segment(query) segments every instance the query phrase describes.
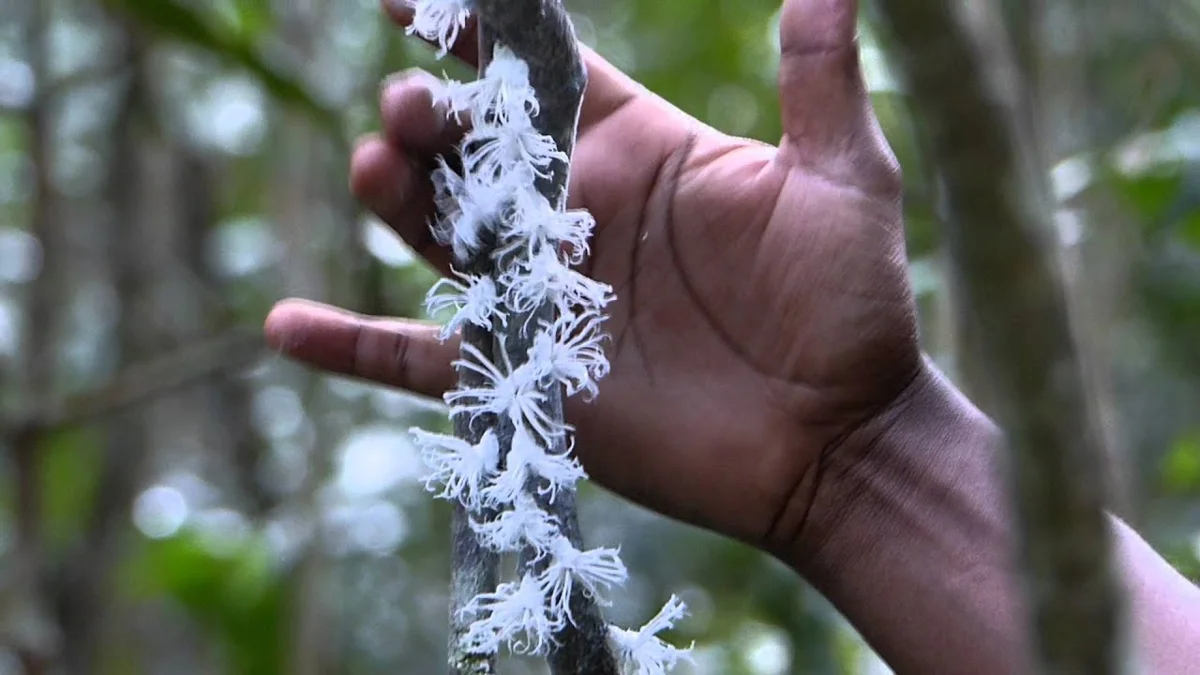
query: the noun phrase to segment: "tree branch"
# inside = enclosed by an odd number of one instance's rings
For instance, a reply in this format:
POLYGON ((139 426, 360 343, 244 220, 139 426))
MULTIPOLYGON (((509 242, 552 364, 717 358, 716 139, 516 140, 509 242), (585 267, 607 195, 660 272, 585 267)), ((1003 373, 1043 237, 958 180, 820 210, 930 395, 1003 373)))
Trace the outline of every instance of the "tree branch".
POLYGON ((1010 449, 1010 478, 1020 537, 1020 554, 1041 673, 1103 675, 1122 671, 1122 593, 1113 568, 1103 475, 1104 454, 1084 397, 1082 370, 1069 326, 1064 289, 1052 242, 1053 222, 1047 187, 1032 140, 1013 103, 1021 97, 1019 70, 996 28, 1002 25, 990 2, 880 0, 878 4, 894 40, 896 60, 911 86, 921 140, 943 173, 951 265, 973 339, 964 348, 978 351, 999 422, 1006 429, 1010 449))
MULTIPOLYGON (((481 544, 471 528, 471 515, 460 501, 454 499, 452 515, 452 552, 449 650, 448 648, 449 671, 451 675, 493 675, 496 671, 496 654, 472 651, 463 646, 463 638, 469 630, 473 620, 463 610, 478 594, 494 591, 499 581, 499 555, 481 544)), ((472 444, 479 443, 484 432, 496 422, 487 415, 472 419, 469 415, 460 415, 454 419, 454 434, 472 444)), ((491 336, 487 330, 468 323, 462 330, 462 344, 474 346, 487 356, 492 355, 491 336)), ((478 374, 461 367, 458 369, 460 386, 465 387, 479 386, 483 380, 478 374)), ((479 515, 481 521, 491 520, 495 516, 490 511, 479 515)), ((472 273, 487 273, 477 268, 472 273)))
POLYGON ((69 396, 59 401, 34 408, 6 426, 13 428, 51 429, 82 424, 115 413, 206 379, 217 373, 247 364, 262 354, 261 337, 258 333, 242 329, 234 329, 223 335, 184 346, 169 354, 129 366, 104 385, 94 390, 69 396))
MULTIPOLYGON (((13 459, 17 498, 16 513, 16 542, 11 556, 12 574, 4 590, 7 613, 0 631, 14 634, 12 649, 26 675, 42 675, 49 672, 59 660, 61 636, 50 618, 43 573, 41 467, 38 449, 41 435, 32 427, 20 426, 13 429, 9 439, 13 459)), ((55 369, 54 314, 58 306, 59 267, 55 237, 55 197, 51 180, 53 154, 52 99, 45 91, 37 91, 25 115, 30 134, 29 158, 34 170, 30 230, 43 250, 42 266, 37 277, 31 282, 25 302, 18 385, 25 398, 37 405, 49 398, 55 369)), ((45 2, 29 5, 25 36, 25 46, 37 86, 42 86, 49 71, 47 66, 50 11, 45 2)))
MULTIPOLYGON (((448 663, 450 675, 492 675, 496 672, 497 658, 495 653, 475 651, 465 646, 463 639, 469 632, 472 620, 464 610, 477 595, 494 591, 499 581, 499 555, 480 543, 471 527, 472 515, 460 501, 454 500, 452 504, 451 549, 450 620, 448 663)), ((485 432, 497 423, 494 415, 460 415, 453 418, 454 435, 472 444, 479 443, 485 432)), ((493 359, 493 343, 491 331, 468 322, 461 328, 461 345, 475 349, 489 360, 493 359)), ((489 255, 479 255, 469 260, 457 259, 456 263, 466 274, 490 275, 493 271, 489 255)), ((490 60, 487 31, 481 24, 478 29, 479 51, 478 77, 482 77, 490 60)), ((457 369, 459 388, 475 388, 484 384, 483 376, 460 365, 457 369)), ((478 515, 479 521, 490 521, 496 516, 490 509, 478 515)), ((457 164, 458 156, 450 156, 447 161, 457 164)), ((460 354, 464 360, 470 355, 464 350, 460 354)))
MULTIPOLYGON (((587 79, 571 20, 559 0, 476 0, 475 7, 481 31, 480 56, 490 55, 496 43, 502 44, 528 65, 530 83, 536 92, 540 112, 532 120, 538 132, 550 136, 569 161, 554 161, 547 179, 539 181, 539 191, 558 209, 565 208, 571 156, 575 144, 579 114, 587 79)), ((567 623, 556 635, 548 659, 552 674, 561 675, 581 673, 589 675, 616 675, 619 671, 608 640, 608 627, 596 602, 578 584, 572 592, 570 607, 575 624, 567 623)), ((502 337, 508 360, 516 366, 526 360, 532 337, 522 327, 550 323, 555 317, 554 304, 547 302, 527 315, 514 315, 503 325, 494 325, 495 334, 502 337)), ((552 501, 538 490, 539 483, 533 482, 529 491, 541 508, 552 515, 574 547, 584 548, 576 511, 575 490, 561 490, 552 501)), ((563 386, 553 385, 544 408, 553 419, 563 419, 563 386)), ((510 449, 514 430, 510 421, 503 420, 497 429, 503 453, 510 449)), ((497 263, 500 272, 517 261, 511 256, 497 263)), ((532 570, 538 574, 551 561, 544 557, 532 570)), ((550 451, 559 454, 567 453, 562 439, 550 451)), ((522 556, 524 568, 533 556, 528 551, 522 556)))

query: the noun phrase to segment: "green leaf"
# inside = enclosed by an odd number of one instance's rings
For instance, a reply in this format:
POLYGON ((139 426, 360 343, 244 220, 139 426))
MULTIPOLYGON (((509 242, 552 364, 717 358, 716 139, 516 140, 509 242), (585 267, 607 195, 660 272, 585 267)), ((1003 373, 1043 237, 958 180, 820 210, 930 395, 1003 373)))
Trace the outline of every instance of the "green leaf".
POLYGON ((1188 540, 1177 542, 1169 542, 1160 544, 1156 547, 1171 565, 1181 574, 1193 583, 1200 581, 1200 559, 1194 546, 1188 540))
POLYGON ((74 538, 84 525, 84 519, 90 515, 102 470, 103 450, 101 436, 93 429, 76 427, 50 431, 42 437, 39 447, 45 534, 52 545, 61 544, 74 538))
POLYGON ((1163 367, 1181 369, 1190 374, 1200 373, 1200 353, 1194 348, 1200 338, 1200 279, 1189 261, 1159 253, 1140 261, 1136 269, 1134 288, 1142 300, 1141 312, 1151 321, 1162 348, 1161 357, 1163 367))
POLYGON ((1114 173, 1112 177, 1120 195, 1130 204, 1141 218, 1149 223, 1164 217, 1175 201, 1182 185, 1182 173, 1176 170, 1160 170, 1131 177, 1127 177, 1114 173))
POLYGON ((1167 455, 1164 459, 1162 469, 1162 478, 1164 486, 1167 490, 1177 493, 1190 493, 1200 489, 1200 431, 1187 434, 1176 439, 1167 455))
POLYGON ((157 540, 144 540, 141 553, 126 570, 126 587, 137 597, 165 595, 175 600, 221 645, 231 673, 238 675, 275 675, 283 672, 285 653, 284 645, 286 612, 285 599, 286 578, 272 563, 269 550, 261 537, 251 537, 233 551, 216 553, 207 546, 203 537, 186 527, 173 537, 157 540))
POLYGON ((1187 214, 1183 219, 1179 225, 1179 237, 1186 245, 1200 252, 1200 208, 1187 214))
POLYGON ((223 0, 213 4, 214 9, 223 16, 233 32, 248 39, 256 39, 267 33, 273 25, 273 17, 268 3, 263 0, 223 0))
POLYGON ((254 18, 247 19, 248 25, 237 29, 227 26, 222 30, 201 14, 172 0, 104 0, 112 7, 127 14, 157 34, 200 48, 241 67, 255 76, 277 100, 306 111, 320 124, 336 134, 340 134, 340 120, 334 112, 316 100, 300 81, 268 64, 258 53, 255 45, 256 31, 247 27, 254 24, 254 18))

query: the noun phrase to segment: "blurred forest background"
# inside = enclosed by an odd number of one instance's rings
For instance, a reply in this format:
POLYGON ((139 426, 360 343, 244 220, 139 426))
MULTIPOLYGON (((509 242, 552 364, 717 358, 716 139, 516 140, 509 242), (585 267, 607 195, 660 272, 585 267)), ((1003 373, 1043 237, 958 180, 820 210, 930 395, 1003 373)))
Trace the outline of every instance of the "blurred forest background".
MULTIPOLYGON (((449 510, 425 494, 417 480, 422 468, 403 430, 446 423, 438 409, 397 392, 315 374, 263 350, 260 323, 273 301, 296 294, 376 314, 418 316, 432 274, 348 195, 346 173, 353 139, 377 127, 377 88, 388 74, 415 65, 467 77, 388 24, 374 0, 0 0, 0 541, 0 674, 302 675, 443 672, 447 600, 449 510)), ((1192 578, 1200 574, 1200 24, 1199 1, 1047 0, 1035 21, 1015 12, 1012 32, 1036 59, 1037 112, 1058 203, 1058 239, 1096 403, 1114 448, 1120 511, 1192 578)), ((620 544, 634 578, 610 612, 619 623, 641 624, 671 592, 681 594, 694 611, 674 637, 697 644, 695 672, 747 675, 887 672, 824 601, 776 563, 747 548, 665 520, 585 486, 580 510, 585 534, 594 544, 620 544)), ((780 135, 775 86, 777 0, 569 0, 581 39, 675 104, 728 133, 775 142, 780 135)), ((972 365, 955 359, 955 302, 944 279, 933 168, 918 155, 906 93, 891 76, 866 2, 861 29, 864 65, 883 127, 906 171, 909 249, 928 351, 969 389, 972 365)), ((508 673, 542 672, 536 663, 511 663, 508 673)))

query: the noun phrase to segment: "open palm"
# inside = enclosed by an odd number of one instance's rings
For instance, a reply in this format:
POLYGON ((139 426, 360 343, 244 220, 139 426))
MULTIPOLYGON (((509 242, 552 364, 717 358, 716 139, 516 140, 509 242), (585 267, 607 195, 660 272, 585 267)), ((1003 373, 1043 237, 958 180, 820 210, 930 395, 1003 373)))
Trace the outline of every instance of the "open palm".
MULTIPOLYGON (((592 478, 609 489, 669 515, 764 546, 794 537, 803 524, 822 454, 896 398, 921 368, 913 301, 906 277, 898 168, 875 122, 858 68, 854 0, 787 0, 781 22, 780 94, 785 136, 778 147, 726 136, 681 113, 585 49, 589 77, 570 187, 571 207, 589 209, 598 223, 585 271, 616 288, 608 326, 612 369, 594 402, 568 401, 568 418, 577 428, 577 452, 592 478)), ((360 317, 309 303, 290 301, 279 304, 267 321, 268 338, 288 354, 323 368, 435 396, 455 385, 456 342, 438 343, 434 329, 410 322, 360 317)), ((423 160, 449 149, 458 132, 431 108, 428 75, 412 74, 389 85, 383 96, 384 133, 360 144, 352 166, 353 191, 432 264, 445 272, 450 256, 431 239, 426 225, 433 203, 423 160)), ((471 63, 474 50, 466 45, 456 54, 471 63)), ((402 24, 410 18, 402 8, 390 12, 402 24)))

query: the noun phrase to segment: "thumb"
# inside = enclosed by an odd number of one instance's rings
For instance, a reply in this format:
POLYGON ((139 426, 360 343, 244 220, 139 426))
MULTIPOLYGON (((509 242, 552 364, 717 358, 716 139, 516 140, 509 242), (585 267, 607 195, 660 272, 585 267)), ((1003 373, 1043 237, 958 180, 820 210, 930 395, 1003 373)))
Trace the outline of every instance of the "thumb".
POLYGON ((873 183, 877 179, 888 180, 895 172, 894 159, 875 118, 861 70, 856 35, 858 0, 785 0, 780 19, 780 46, 779 88, 782 120, 785 136, 782 146, 784 159, 806 166, 822 166, 835 177, 851 184, 873 183))
POLYGON ((265 320, 264 331, 267 343, 287 356, 322 370, 399 388, 421 395, 437 398, 456 384, 457 378, 451 362, 459 356, 459 341, 457 336, 443 343, 438 339, 439 327, 413 321, 365 317, 323 304, 294 299, 281 302, 274 307, 265 320))

